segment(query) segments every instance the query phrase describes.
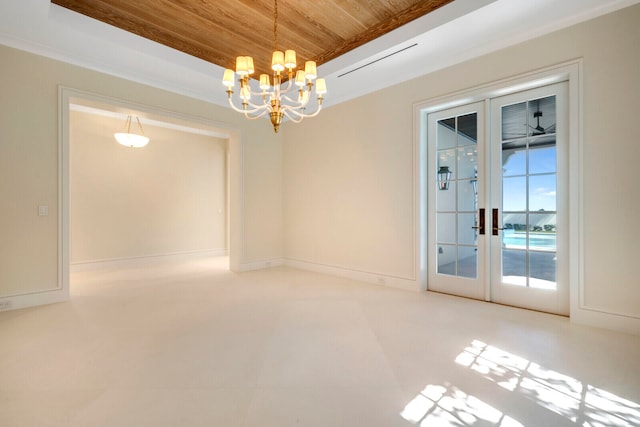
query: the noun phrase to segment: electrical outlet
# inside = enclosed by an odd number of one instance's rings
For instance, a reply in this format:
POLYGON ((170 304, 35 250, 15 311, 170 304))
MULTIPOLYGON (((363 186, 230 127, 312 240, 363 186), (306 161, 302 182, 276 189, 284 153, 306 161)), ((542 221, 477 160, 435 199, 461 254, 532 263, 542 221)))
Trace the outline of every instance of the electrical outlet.
POLYGON ((5 301, 0 300, 0 311, 10 309, 12 306, 12 302, 9 300, 3 300, 5 301))

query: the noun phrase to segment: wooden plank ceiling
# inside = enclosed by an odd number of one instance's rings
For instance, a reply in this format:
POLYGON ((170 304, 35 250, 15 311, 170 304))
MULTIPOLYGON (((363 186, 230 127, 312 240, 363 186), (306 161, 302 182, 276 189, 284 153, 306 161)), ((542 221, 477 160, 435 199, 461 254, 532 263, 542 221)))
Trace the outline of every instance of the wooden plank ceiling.
MULTIPOLYGON (((234 68, 237 55, 253 56, 256 70, 254 77, 262 73, 271 74, 270 67, 271 54, 274 49, 274 0, 50 0, 53 3, 144 37, 225 68, 234 68)), ((302 67, 305 60, 314 60, 320 65, 442 6, 454 0, 279 0, 277 4, 277 44, 279 50, 294 49, 297 53, 298 67, 302 67)))

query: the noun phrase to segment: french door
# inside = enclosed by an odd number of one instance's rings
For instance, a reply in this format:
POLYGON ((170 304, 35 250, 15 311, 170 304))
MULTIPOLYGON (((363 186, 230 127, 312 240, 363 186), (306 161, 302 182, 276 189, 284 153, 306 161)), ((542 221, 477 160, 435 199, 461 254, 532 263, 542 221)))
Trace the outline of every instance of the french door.
POLYGON ((561 83, 493 99, 491 103, 492 166, 491 183, 491 286, 491 299, 500 303, 568 315, 569 308, 567 232, 568 228, 568 131, 567 83, 561 83))
POLYGON ((486 275, 486 249, 483 210, 480 206, 486 198, 485 189, 485 126, 485 102, 480 102, 430 114, 428 120, 428 156, 429 162, 428 187, 428 234, 429 238, 428 261, 428 289, 478 299, 485 299, 486 275))
POLYGON ((428 116, 428 289, 468 297, 560 314, 569 314, 567 242, 568 118, 567 83, 559 83, 430 114, 428 116))

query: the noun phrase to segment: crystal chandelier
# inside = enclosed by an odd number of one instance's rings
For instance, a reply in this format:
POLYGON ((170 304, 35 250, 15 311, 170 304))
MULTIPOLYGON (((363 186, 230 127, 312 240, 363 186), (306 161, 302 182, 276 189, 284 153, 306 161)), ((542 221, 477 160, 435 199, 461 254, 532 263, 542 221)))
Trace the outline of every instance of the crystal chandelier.
POLYGON ((235 84, 234 71, 230 69, 224 70, 223 83, 227 88, 228 97, 231 108, 243 114, 249 119, 256 119, 264 116, 268 113, 276 134, 284 117, 296 123, 307 117, 314 117, 321 111, 323 96, 326 92, 326 84, 324 79, 317 78, 316 63, 312 61, 306 61, 304 70, 295 70, 297 66, 296 61, 296 54, 294 50, 279 51, 277 47, 277 19, 278 15, 277 0, 274 0, 274 51, 272 57, 273 87, 268 74, 261 74, 259 81, 259 91, 255 91, 251 88, 250 79, 254 71, 253 58, 249 56, 238 56, 236 60, 236 71, 240 88, 237 97, 242 107, 235 106, 233 94, 233 88, 235 84), (305 111, 311 95, 315 79, 315 92, 317 96, 317 109, 309 114, 305 111), (283 86, 283 73, 286 69, 287 80, 283 86), (262 99, 257 103, 252 102, 251 97, 262 99))

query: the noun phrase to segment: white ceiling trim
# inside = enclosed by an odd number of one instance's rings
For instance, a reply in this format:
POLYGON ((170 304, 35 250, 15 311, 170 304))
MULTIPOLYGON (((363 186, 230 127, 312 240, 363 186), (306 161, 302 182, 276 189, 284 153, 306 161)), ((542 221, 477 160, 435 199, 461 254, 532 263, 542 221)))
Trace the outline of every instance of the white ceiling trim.
POLYGON ((124 123, 128 115, 136 115, 143 124, 177 131, 191 134, 214 137, 216 138, 227 139, 230 137, 229 133, 183 125, 153 119, 132 113, 130 114, 102 109, 79 104, 71 103, 69 106, 70 111, 79 112, 98 116, 111 118, 120 120, 124 123))

